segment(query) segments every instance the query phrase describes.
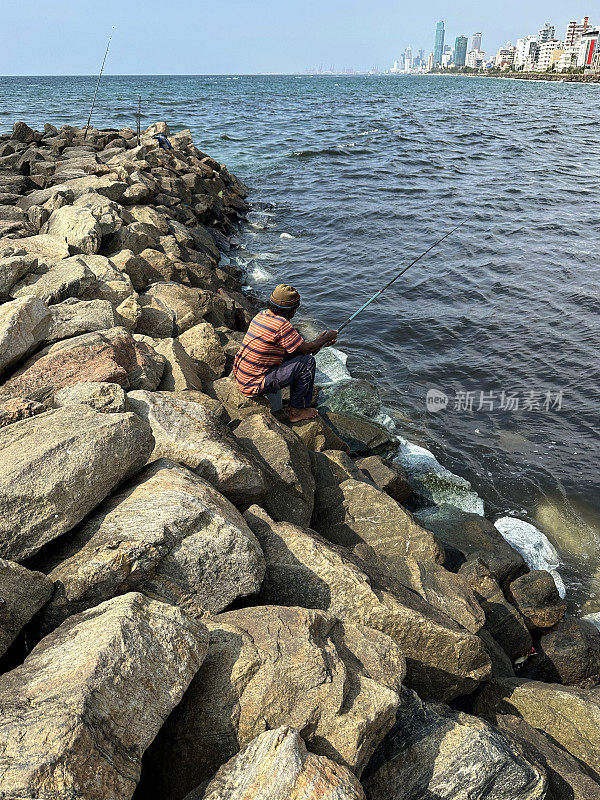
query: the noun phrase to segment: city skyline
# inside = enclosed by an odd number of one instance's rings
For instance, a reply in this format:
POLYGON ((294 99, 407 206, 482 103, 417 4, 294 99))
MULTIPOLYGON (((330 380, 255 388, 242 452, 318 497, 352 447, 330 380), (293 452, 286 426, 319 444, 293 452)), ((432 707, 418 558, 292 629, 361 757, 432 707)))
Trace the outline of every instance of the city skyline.
POLYGON ((375 66, 385 70, 410 45, 414 51, 433 51, 435 26, 440 19, 445 21, 445 42, 451 44, 462 34, 470 40, 474 32, 482 30, 488 52, 494 52, 509 39, 514 42, 522 29, 535 32, 548 20, 563 32, 568 20, 582 17, 591 10, 563 2, 535 0, 525 5, 509 0, 500 8, 486 8, 472 0, 465 0, 459 10, 442 2, 429 2, 427 11, 392 0, 334 0, 322 5, 313 0, 293 1, 283 8, 273 0, 257 0, 251 5, 239 0, 230 0, 226 12, 211 4, 189 0, 172 0, 168 13, 158 0, 126 4, 105 0, 100 18, 95 3, 83 0, 75 7, 66 0, 55 0, 51 7, 40 7, 36 0, 24 0, 3 10, 4 45, 0 54, 0 75, 96 75, 109 36, 113 35, 105 74, 209 74, 302 73, 308 66, 366 71, 375 66))

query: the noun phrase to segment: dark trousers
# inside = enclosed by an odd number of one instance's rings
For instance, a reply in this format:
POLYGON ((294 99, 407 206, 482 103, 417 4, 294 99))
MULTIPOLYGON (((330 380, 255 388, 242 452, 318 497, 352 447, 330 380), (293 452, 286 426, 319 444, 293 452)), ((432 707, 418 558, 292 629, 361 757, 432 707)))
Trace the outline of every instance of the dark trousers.
POLYGON ((276 393, 283 388, 289 386, 291 407, 302 408, 310 407, 312 400, 312 395, 315 376, 316 363, 313 355, 307 354, 287 359, 281 364, 269 370, 265 377, 263 390, 261 394, 276 393))

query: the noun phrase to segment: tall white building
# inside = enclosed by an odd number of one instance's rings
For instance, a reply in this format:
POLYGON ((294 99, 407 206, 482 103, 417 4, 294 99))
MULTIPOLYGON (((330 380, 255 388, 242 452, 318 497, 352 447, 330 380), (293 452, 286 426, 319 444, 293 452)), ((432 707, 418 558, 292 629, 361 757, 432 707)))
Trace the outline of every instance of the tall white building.
POLYGON ((570 47, 576 45, 578 45, 582 35, 586 32, 589 27, 589 17, 585 17, 579 23, 576 21, 570 21, 567 26, 565 34, 565 42, 564 40, 565 47, 570 47))
POLYGON ((473 34, 472 39, 471 51, 481 51, 482 35, 481 31, 473 34))
POLYGON ((538 55, 535 70, 543 72, 548 70, 550 66, 557 62, 559 57, 564 52, 563 48, 563 44, 560 40, 552 39, 540 43, 538 55))
POLYGON ((526 65, 533 65, 537 58, 538 43, 536 35, 528 35, 517 40, 515 51, 514 65, 516 69, 521 69, 526 67, 526 65))

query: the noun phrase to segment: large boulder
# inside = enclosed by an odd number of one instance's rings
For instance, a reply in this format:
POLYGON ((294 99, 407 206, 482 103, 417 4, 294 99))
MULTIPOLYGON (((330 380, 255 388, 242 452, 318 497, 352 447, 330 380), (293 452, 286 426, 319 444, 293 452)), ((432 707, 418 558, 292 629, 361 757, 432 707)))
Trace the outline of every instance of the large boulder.
POLYGON ((370 419, 359 415, 353 416, 348 416, 338 413, 327 413, 323 414, 325 420, 338 436, 347 443, 352 455, 392 454, 397 447, 397 439, 383 426, 370 419))
MULTIPOLYGON (((124 209, 115 202, 104 196, 96 192, 90 192, 79 197, 73 204, 73 209, 84 208, 88 210, 96 221, 99 227, 101 237, 105 237, 118 230, 123 224, 121 217, 124 209)), ((49 221, 52 222, 52 216, 49 221)))
POLYGON ((51 317, 49 328, 45 336, 46 342, 54 342, 80 335, 89 332, 101 330, 106 330, 119 326, 122 322, 111 303, 106 300, 96 300, 82 301, 75 298, 70 298, 60 303, 53 305, 49 309, 51 317))
POLYGON ((244 505, 263 500, 267 492, 269 471, 263 470, 254 458, 242 448, 225 424, 198 403, 179 399, 169 392, 159 393, 141 391, 128 393, 129 408, 150 424, 155 441, 153 459, 168 458, 185 465, 207 480, 218 490, 234 502, 244 505))
POLYGON ((94 281, 82 292, 81 297, 88 300, 106 300, 116 307, 133 297, 137 299, 131 280, 127 274, 119 270, 111 260, 101 255, 94 254, 79 256, 80 261, 85 264, 94 277, 94 281))
POLYGON ((52 580, 46 577, 43 573, 29 570, 14 562, 0 559, 0 656, 4 655, 23 627, 45 604, 49 600, 53 590, 52 580))
POLYGON ((319 397, 319 410, 326 412, 330 412, 352 416, 361 416, 368 419, 375 419, 381 412, 381 402, 377 387, 369 381, 355 378, 351 378, 342 381, 338 381, 320 388, 319 397))
POLYGON ((68 244, 73 252, 93 254, 99 251, 102 239, 102 231, 99 223, 89 208, 85 207, 63 206, 52 213, 42 232, 68 244))
POLYGON ((215 398, 224 406, 231 421, 241 420, 257 414, 271 415, 271 406, 268 399, 262 396, 248 397, 241 393, 233 376, 229 376, 205 384, 205 390, 210 396, 215 398))
POLYGON ((128 331, 122 328, 113 328, 108 330, 89 333, 50 345, 31 358, 5 383, 0 387, 0 396, 21 396, 41 402, 48 400, 62 388, 78 383, 91 381, 116 383, 127 389, 156 389, 160 382, 164 368, 164 359, 145 343, 136 342, 128 331))
POLYGON ((59 260, 68 258, 70 255, 69 247, 67 243, 47 234, 38 234, 38 235, 15 239, 0 239, 0 250, 10 246, 24 251, 29 255, 51 263, 59 260))
POLYGON ((570 685, 596 685, 600 683, 600 631, 591 622, 566 615, 557 625, 542 635, 535 645, 536 652, 525 664, 520 676, 546 682, 570 685))
POLYGON ((37 297, 24 297, 0 305, 0 374, 9 367, 17 362, 44 340, 50 324, 50 313, 45 303, 37 297))
POLYGON ((356 464, 378 488, 390 495, 395 500, 400 503, 404 502, 412 493, 412 488, 410 484, 405 470, 398 463, 376 456, 369 456, 357 460, 356 464))
POLYGON ((186 351, 196 364, 200 378, 204 380, 215 380, 221 377, 225 369, 226 357, 219 338, 213 326, 209 323, 203 322, 195 325, 184 332, 179 337, 179 341, 186 351))
POLYGON ((324 488, 337 486, 347 480, 351 479, 368 482, 370 481, 347 453, 341 450, 327 450, 311 452, 311 461, 316 484, 316 495, 318 503, 319 494, 324 488))
POLYGON ((102 243, 102 251, 108 255, 127 249, 137 255, 149 248, 153 248, 159 243, 160 237, 160 231, 152 225, 135 221, 130 224, 120 227, 117 231, 106 237, 102 243))
POLYGON ((557 624, 563 617, 567 608, 566 602, 560 598, 553 576, 545 570, 533 570, 511 582, 509 589, 509 598, 522 615, 530 628, 550 628, 557 624))
POLYGON ((286 523, 276 523, 260 508, 253 506, 244 515, 265 553, 267 568, 259 596, 263 602, 327 610, 347 622, 365 624, 390 636, 398 645, 407 659, 407 683, 424 697, 447 700, 473 691, 479 682, 490 675, 490 661, 479 638, 470 633, 398 581, 378 572, 344 549, 331 544, 314 532, 286 523))
POLYGON ((38 264, 37 258, 28 255, 23 251, 10 248, 0 251, 0 300, 4 302, 9 299, 12 287, 22 278, 30 272, 35 270, 38 264))
POLYGON ((52 400, 53 406, 57 408, 72 405, 86 405, 97 411, 108 413, 122 413, 128 410, 126 395, 122 387, 115 383, 101 382, 87 382, 76 384, 63 388, 54 395, 52 400))
POLYGON ((403 570, 406 557, 444 563, 444 549, 434 534, 417 523, 411 514, 405 510, 393 499, 370 483, 350 479, 335 487, 326 487, 318 492, 314 518, 314 527, 331 541, 347 548, 362 558, 368 560, 376 559, 384 561, 390 572, 403 570))
POLYGON ((315 481, 312 472, 309 452, 300 438, 290 429, 272 417, 259 414, 244 418, 234 431, 236 437, 257 460, 265 464, 265 471, 273 470, 279 479, 270 486, 265 502, 265 507, 276 520, 285 520, 306 526, 310 523, 314 503, 315 481))
POLYGON ((402 584, 416 592, 435 608, 472 633, 477 633, 485 626, 486 616, 474 592, 464 577, 448 571, 442 566, 431 560, 418 560, 408 556, 402 561, 395 562, 395 574, 402 584))
POLYGON ((480 719, 450 709, 444 705, 423 703, 413 691, 403 688, 396 724, 373 756, 363 778, 367 800, 456 800, 460 798, 473 800, 545 800, 547 789, 546 773, 526 759, 520 747, 507 736, 480 719))
POLYGON ((202 384, 196 364, 190 357, 177 339, 166 338, 152 340, 152 346, 155 351, 163 356, 165 360, 165 367, 159 388, 162 391, 184 391, 189 390, 202 391, 202 384))
POLYGON ((25 123, 21 121, 14 122, 11 138, 16 141, 24 143, 29 143, 38 141, 42 138, 40 133, 32 129, 25 123))
POLYGON ((173 314, 176 333, 181 334, 194 326, 203 319, 204 311, 199 290, 173 282, 162 282, 151 285, 140 298, 141 302, 148 300, 153 301, 159 301, 173 314))
POLYGON ((82 297, 85 293, 94 283, 94 274, 88 267, 82 257, 75 256, 69 258, 65 258, 55 263, 47 263, 41 260, 35 269, 31 271, 20 281, 13 286, 10 293, 11 297, 15 298, 33 295, 41 299, 48 304, 58 303, 71 297, 82 297))
POLYGON ((145 464, 153 446, 153 440, 149 425, 134 414, 102 414, 84 406, 72 406, 50 411, 0 429, 0 556, 19 561, 35 553, 45 544, 69 530, 105 498, 120 481, 137 471, 145 464))
POLYGON ((284 411, 281 411, 281 420, 293 428, 294 431, 302 440, 310 451, 321 452, 327 450, 336 450, 342 452, 347 453, 349 449, 347 444, 341 439, 337 435, 330 426, 326 424, 322 417, 318 416, 314 419, 292 424, 284 411))
POLYGON ((161 338, 171 338, 176 335, 175 314, 161 299, 142 293, 138 298, 141 313, 137 322, 136 329, 137 333, 143 335, 156 339, 161 338))
POLYGON ((50 630, 68 617, 114 596, 130 591, 140 591, 151 598, 182 606, 197 616, 221 611, 237 598, 257 592, 264 574, 264 558, 256 539, 235 507, 206 482, 185 468, 166 460, 160 460, 136 477, 135 482, 107 500, 52 552, 52 561, 57 564, 48 575, 56 584, 56 591, 44 614, 44 626, 50 630))
MULTIPOLYGON (((364 793, 360 784, 353 774, 346 768, 325 757, 309 753, 300 734, 285 725, 274 730, 267 731, 256 738, 239 753, 222 766, 208 785, 203 796, 204 800, 244 800, 261 797, 271 800, 364 800, 364 793)), ((193 794, 188 796, 185 800, 193 800, 193 794)))
POLYGON ((518 742, 528 760, 539 765, 545 770, 548 780, 548 791, 547 800, 596 800, 600 795, 600 784, 591 778, 576 759, 552 742, 551 738, 527 724, 524 720, 512 715, 497 715, 495 721, 497 727, 518 742))
POLYGON ((36 646, 22 666, 0 677, 0 788, 5 797, 95 800, 130 800, 139 777, 142 755, 182 696, 205 656, 208 638, 202 624, 172 606, 150 600, 136 593, 114 599, 70 619, 36 646))
POLYGON ((405 664, 399 650, 388 637, 370 628, 345 624, 329 614, 297 608, 261 606, 221 614, 205 621, 212 639, 206 660, 181 702, 147 753, 139 794, 145 798, 182 798, 258 735, 286 724, 300 731, 311 750, 351 769, 358 776, 394 721, 405 664))
POLYGON ((415 512, 415 516, 423 525, 436 534, 448 549, 459 551, 465 561, 469 557, 480 557, 492 574, 502 585, 527 571, 526 565, 521 555, 510 546, 491 522, 478 514, 461 511, 460 509, 446 505, 415 512))
POLYGON ((584 764, 595 779, 600 781, 600 749, 598 745, 600 738, 600 692, 598 688, 588 690, 515 678, 494 679, 483 686, 475 705, 475 712, 494 723, 498 714, 518 715, 530 725, 546 734, 550 739, 584 764))
POLYGON ((498 582, 493 576, 487 566, 480 559, 472 558, 460 567, 459 573, 468 583, 485 613, 485 629, 503 649, 510 659, 512 663, 530 651, 533 643, 531 636, 524 619, 517 609, 507 601, 498 582))

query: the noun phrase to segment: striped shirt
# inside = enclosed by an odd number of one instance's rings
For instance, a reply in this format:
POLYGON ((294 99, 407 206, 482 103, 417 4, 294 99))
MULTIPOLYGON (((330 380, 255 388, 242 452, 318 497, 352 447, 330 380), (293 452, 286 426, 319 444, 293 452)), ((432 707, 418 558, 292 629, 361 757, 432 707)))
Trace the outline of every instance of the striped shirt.
POLYGON ((243 340, 242 345, 235 358, 233 371, 240 390, 245 396, 257 396, 263 389, 265 376, 270 369, 281 364, 286 353, 293 353, 305 341, 288 320, 265 309, 254 317, 243 340))

